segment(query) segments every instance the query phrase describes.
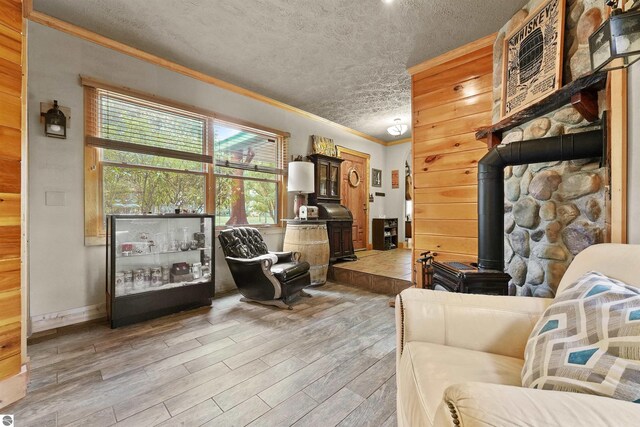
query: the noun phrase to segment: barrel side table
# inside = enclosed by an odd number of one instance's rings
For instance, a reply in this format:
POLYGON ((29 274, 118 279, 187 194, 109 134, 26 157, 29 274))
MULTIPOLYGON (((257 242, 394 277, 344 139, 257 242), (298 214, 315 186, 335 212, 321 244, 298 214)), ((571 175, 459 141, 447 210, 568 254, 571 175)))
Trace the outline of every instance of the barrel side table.
POLYGON ((326 283, 330 256, 328 235, 326 221, 318 220, 285 220, 287 224, 284 238, 283 251, 292 251, 301 253, 301 261, 307 261, 310 265, 310 272, 311 286, 318 286, 326 283))

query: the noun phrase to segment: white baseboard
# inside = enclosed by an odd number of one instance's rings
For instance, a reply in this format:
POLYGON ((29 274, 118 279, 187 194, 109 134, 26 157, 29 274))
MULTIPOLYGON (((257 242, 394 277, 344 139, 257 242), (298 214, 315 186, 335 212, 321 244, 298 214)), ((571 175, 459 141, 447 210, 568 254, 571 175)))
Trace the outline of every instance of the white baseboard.
POLYGON ((61 327, 75 324, 106 317, 106 303, 103 303, 95 305, 77 308, 64 311, 44 314, 31 317, 31 332, 33 333, 45 331, 61 327))

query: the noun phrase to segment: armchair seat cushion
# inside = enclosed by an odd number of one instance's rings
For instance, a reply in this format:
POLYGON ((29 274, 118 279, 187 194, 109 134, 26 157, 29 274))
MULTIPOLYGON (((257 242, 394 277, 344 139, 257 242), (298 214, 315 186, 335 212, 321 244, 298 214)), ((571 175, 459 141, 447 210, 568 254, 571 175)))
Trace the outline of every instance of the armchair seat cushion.
POLYGON ((480 382, 520 386, 523 360, 511 357, 430 343, 413 341, 406 344, 398 366, 398 413, 406 422, 402 425, 421 426, 433 425, 435 416, 442 399, 445 389, 454 384, 470 382, 480 382))
POLYGON ((303 262, 294 262, 280 263, 272 265, 271 271, 274 275, 279 281, 284 282, 291 280, 308 272, 310 268, 310 264, 305 261, 303 262))

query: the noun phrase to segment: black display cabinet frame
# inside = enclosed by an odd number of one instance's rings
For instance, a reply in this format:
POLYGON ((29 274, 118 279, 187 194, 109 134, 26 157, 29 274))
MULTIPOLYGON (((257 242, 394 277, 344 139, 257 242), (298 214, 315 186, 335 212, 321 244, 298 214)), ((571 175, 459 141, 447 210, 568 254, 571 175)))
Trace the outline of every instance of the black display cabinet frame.
POLYGON ((111 215, 107 217, 106 286, 107 314, 112 328, 123 326, 194 308, 210 305, 215 294, 215 248, 214 244, 215 222, 215 215, 203 214, 172 214, 170 215, 111 215), (121 239, 116 238, 118 234, 127 231, 121 228, 126 223, 151 223, 155 221, 167 221, 166 231, 175 225, 190 224, 190 233, 197 231, 204 234, 204 243, 196 249, 180 250, 168 250, 123 256, 121 239), (130 266, 139 260, 140 266, 152 264, 148 259, 159 260, 158 265, 173 265, 176 261, 189 260, 199 260, 201 277, 185 282, 173 282, 173 276, 170 282, 154 287, 149 287, 123 294, 121 290, 116 293, 116 273, 123 269, 122 262, 126 259, 126 265, 130 266), (202 276, 203 268, 208 258, 209 276, 202 276))

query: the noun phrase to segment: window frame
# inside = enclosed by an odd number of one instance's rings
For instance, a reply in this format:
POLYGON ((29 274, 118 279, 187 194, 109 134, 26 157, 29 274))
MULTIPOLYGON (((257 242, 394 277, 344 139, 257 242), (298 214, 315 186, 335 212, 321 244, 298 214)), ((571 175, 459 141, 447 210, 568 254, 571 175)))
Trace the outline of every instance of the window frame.
MULTIPOLYGON (((288 209, 288 201, 286 187, 286 173, 289 133, 266 127, 196 107, 127 88, 114 85, 80 75, 84 93, 84 209, 85 246, 104 245, 107 237, 104 225, 103 190, 104 165, 113 163, 103 161, 102 150, 92 139, 98 134, 98 120, 91 112, 95 110, 98 97, 95 90, 99 89, 139 100, 142 104, 149 102, 184 112, 191 116, 203 116, 206 120, 205 143, 207 148, 206 153, 213 158, 214 126, 217 121, 253 132, 276 138, 282 153, 283 174, 278 175, 277 219, 276 224, 256 224, 251 226, 266 229, 282 229, 283 219, 288 209)), ((215 214, 216 187, 215 182, 215 159, 210 163, 204 163, 203 172, 189 171, 181 171, 165 168, 156 168, 151 166, 116 164, 127 167, 180 172, 203 175, 205 179, 205 213, 215 214)), ((229 227, 227 226, 217 226, 216 231, 229 227)))
MULTIPOLYGON (((277 134, 250 126, 239 124, 230 120, 216 119, 214 122, 214 129, 216 123, 242 131, 251 132, 269 138, 276 139, 278 153, 277 155, 278 167, 274 169, 280 169, 282 173, 273 173, 274 179, 258 178, 245 176, 241 177, 225 174, 220 174, 215 172, 216 163, 215 156, 212 165, 214 180, 214 184, 217 177, 221 177, 245 181, 266 182, 276 183, 277 196, 276 219, 275 224, 238 224, 238 226, 247 225, 253 227, 265 229, 278 228, 282 228, 282 224, 284 216, 288 208, 287 202, 286 185, 288 145, 288 137, 277 134)), ((215 225, 217 232, 233 226, 221 225, 215 225)), ((230 169, 242 169, 230 166, 226 166, 230 169)), ((250 170, 254 168, 248 168, 245 170, 250 170)))

